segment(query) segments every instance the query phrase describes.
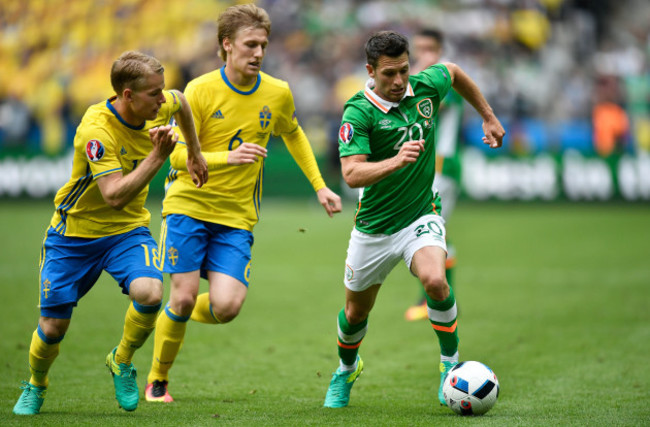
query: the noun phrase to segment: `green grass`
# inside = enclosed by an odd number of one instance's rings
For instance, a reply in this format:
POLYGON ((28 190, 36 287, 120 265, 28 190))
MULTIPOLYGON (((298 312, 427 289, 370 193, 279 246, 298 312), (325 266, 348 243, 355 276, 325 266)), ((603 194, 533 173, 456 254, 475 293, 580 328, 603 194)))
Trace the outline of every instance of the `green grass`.
MULTIPOLYGON (((427 321, 410 323, 402 319, 405 308, 419 295, 415 281, 401 265, 390 275, 371 314, 368 333, 360 350, 367 367, 353 389, 350 407, 338 411, 321 408, 331 373, 336 367, 336 316, 345 301, 342 277, 353 203, 348 200, 343 214, 330 221, 312 201, 266 200, 256 232, 250 293, 239 317, 231 324, 215 327, 191 323, 181 352, 171 373, 170 390, 177 402, 167 406, 142 403, 133 414, 118 409, 103 358, 119 341, 127 301, 111 278, 105 274, 75 310, 72 323, 50 375, 51 383, 42 412, 37 418, 19 418, 10 413, 19 393, 19 381, 28 378, 27 351, 38 316, 38 257, 42 236, 52 210, 51 202, 2 202, 0 209, 0 280, 3 300, 0 378, 0 425, 331 425, 648 425, 650 421, 650 260, 650 209, 647 205, 587 204, 460 204, 447 228, 459 253, 455 287, 460 313, 461 359, 482 361, 494 369, 501 383, 501 396, 492 411, 480 418, 461 418, 436 403, 438 343, 427 321)), ((151 338, 134 358, 143 390, 153 348, 151 338)), ((154 216, 152 227, 156 236, 160 220, 154 216)))

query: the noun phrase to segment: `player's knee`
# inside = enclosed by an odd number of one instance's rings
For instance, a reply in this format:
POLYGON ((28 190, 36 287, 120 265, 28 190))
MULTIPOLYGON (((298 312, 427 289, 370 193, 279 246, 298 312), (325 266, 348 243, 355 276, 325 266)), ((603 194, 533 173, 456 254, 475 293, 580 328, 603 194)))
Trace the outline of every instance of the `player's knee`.
POLYGON ((444 275, 443 276, 437 275, 428 275, 420 278, 424 287, 425 291, 430 298, 436 301, 443 301, 448 298, 449 294, 449 286, 446 279, 444 275))
POLYGON ((348 306, 350 307, 346 307, 345 314, 347 320, 350 325, 355 325, 360 323, 367 319, 368 315, 369 315, 369 311, 364 309, 360 307, 352 306, 348 306))
POLYGON ((213 307, 214 316, 218 319, 220 323, 227 323, 231 321, 236 318, 239 313, 240 309, 239 307, 227 307, 215 308, 213 307))
POLYGON ((67 330, 70 323, 70 319, 65 319, 45 317, 41 317, 39 320, 39 325, 46 337, 51 338, 56 338, 60 337, 65 334, 67 330))
POLYGON ((170 306, 174 312, 181 316, 189 316, 192 312, 196 304, 196 300, 197 296, 193 294, 189 293, 188 294, 178 295, 174 295, 170 302, 170 306))
POLYGON ((152 278, 139 278, 141 279, 134 280, 131 285, 130 294, 137 303, 141 305, 157 305, 162 303, 163 291, 162 283, 160 280, 152 278))
POLYGON ((222 323, 227 323, 231 321, 238 316, 239 313, 243 304, 243 300, 241 301, 236 300, 232 301, 212 301, 211 299, 212 310, 215 317, 222 323))

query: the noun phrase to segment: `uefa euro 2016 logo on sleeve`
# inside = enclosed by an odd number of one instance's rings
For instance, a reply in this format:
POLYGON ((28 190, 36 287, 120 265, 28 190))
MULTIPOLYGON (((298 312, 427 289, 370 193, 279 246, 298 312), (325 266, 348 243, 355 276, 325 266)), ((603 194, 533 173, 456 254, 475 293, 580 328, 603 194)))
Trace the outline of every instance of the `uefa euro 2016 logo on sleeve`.
POLYGON ((97 161, 103 158, 105 151, 103 145, 100 141, 96 140, 89 140, 86 146, 86 153, 89 160, 93 162, 97 161))
POLYGON ((339 137, 342 142, 348 145, 351 141, 354 133, 353 126, 349 123, 344 123, 341 127, 339 131, 339 137))

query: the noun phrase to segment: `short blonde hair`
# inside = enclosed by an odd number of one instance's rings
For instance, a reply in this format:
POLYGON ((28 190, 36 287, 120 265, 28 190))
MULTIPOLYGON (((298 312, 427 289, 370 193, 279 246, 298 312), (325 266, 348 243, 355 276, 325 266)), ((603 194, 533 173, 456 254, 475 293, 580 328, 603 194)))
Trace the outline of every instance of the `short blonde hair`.
POLYGON ((113 64, 111 70, 111 83, 113 88, 117 94, 121 94, 125 88, 129 88, 133 90, 138 90, 142 85, 146 76, 153 73, 164 74, 164 68, 158 60, 152 56, 136 51, 125 51, 113 64))
POLYGON ((242 4, 229 7, 219 16, 218 23, 218 32, 219 54, 222 59, 226 62, 227 54, 223 48, 223 41, 227 38, 233 40, 238 30, 249 27, 256 28, 263 28, 269 36, 271 32, 271 22, 267 12, 263 9, 251 3, 247 4, 242 4))

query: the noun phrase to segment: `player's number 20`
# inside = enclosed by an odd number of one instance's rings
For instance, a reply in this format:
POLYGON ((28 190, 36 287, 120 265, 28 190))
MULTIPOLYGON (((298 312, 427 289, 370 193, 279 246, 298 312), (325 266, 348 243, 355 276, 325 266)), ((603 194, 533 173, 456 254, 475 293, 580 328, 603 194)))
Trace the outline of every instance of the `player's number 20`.
POLYGON ((401 139, 393 146, 394 150, 399 150, 405 141, 423 140, 424 134, 422 127, 418 122, 409 127, 404 126, 397 129, 398 132, 402 132, 401 139))

